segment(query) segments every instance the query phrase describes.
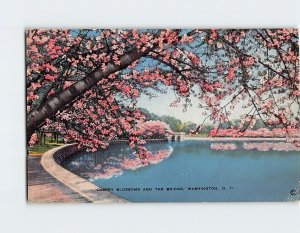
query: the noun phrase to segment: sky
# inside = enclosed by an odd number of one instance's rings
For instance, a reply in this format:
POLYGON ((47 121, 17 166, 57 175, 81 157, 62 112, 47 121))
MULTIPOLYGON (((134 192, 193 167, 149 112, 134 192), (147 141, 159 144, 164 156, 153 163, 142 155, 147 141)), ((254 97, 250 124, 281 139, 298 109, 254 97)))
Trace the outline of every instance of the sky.
POLYGON ((167 115, 175 117, 179 119, 184 122, 191 121, 195 123, 200 123, 203 118, 202 113, 203 111, 199 108, 197 108, 196 100, 194 98, 193 105, 193 106, 188 108, 187 112, 183 112, 183 108, 181 104, 177 107, 170 107, 170 103, 176 99, 175 95, 173 91, 169 91, 165 94, 157 94, 157 97, 153 98, 149 101, 149 97, 143 94, 141 96, 138 101, 138 107, 146 108, 149 112, 154 113, 160 116, 165 115, 167 115))
MULTIPOLYGON (((157 93, 157 97, 149 99, 149 97, 143 94, 141 96, 138 100, 138 107, 144 108, 148 110, 149 112, 154 113, 160 116, 167 115, 175 117, 183 122, 191 121, 197 124, 202 123, 205 117, 201 114, 205 111, 198 107, 199 101, 196 97, 191 97, 192 102, 192 106, 188 108, 186 112, 183 111, 183 106, 178 104, 178 107, 170 107, 170 103, 177 99, 174 93, 171 88, 167 88, 167 93, 163 94, 157 93)), ((240 103, 235 109, 232 115, 231 119, 237 119, 241 113, 245 111, 242 107, 242 103, 240 103)), ((208 123, 210 121, 205 121, 208 123)))

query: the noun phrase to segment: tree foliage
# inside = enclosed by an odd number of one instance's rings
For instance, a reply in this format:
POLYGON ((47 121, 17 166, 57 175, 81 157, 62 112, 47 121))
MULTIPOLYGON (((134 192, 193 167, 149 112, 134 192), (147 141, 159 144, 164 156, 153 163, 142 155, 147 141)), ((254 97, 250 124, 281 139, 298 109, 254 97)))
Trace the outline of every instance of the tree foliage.
POLYGON ((205 118, 193 132, 199 131, 207 118, 216 126, 228 120, 238 103, 242 101, 245 112, 241 116, 241 124, 251 127, 258 118, 267 126, 281 124, 286 128, 296 128, 299 123, 299 59, 298 32, 294 29, 208 30, 116 30, 38 30, 34 29, 26 31, 26 75, 27 97, 27 141, 34 144, 34 132, 39 129, 59 131, 66 140, 72 139, 90 150, 96 150, 99 146, 106 147, 111 140, 126 132, 129 136, 132 147, 141 149, 137 126, 146 119, 137 106, 138 99, 142 93, 152 98, 154 92, 163 92, 163 86, 171 87, 178 98, 170 106, 177 107, 179 102, 184 101, 184 108, 191 106, 191 95, 199 99, 199 107, 204 110, 205 118))
POLYGON ((160 121, 146 121, 137 126, 139 130, 139 135, 144 136, 142 137, 146 139, 151 138, 157 139, 155 138, 165 138, 173 133, 168 124, 165 123, 160 121))

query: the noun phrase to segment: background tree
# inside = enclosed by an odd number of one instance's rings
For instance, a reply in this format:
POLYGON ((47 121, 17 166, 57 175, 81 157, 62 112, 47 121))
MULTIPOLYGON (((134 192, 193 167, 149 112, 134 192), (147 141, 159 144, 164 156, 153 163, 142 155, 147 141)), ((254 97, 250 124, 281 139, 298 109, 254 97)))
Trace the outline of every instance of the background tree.
POLYGON ((189 122, 186 122, 183 124, 182 131, 186 133, 187 134, 188 134, 197 128, 197 124, 196 124, 192 122, 188 121, 189 122))
POLYGON ((141 135, 146 139, 151 138, 165 138, 168 136, 173 134, 173 133, 168 124, 165 123, 160 121, 147 121, 138 125, 139 133, 141 135))

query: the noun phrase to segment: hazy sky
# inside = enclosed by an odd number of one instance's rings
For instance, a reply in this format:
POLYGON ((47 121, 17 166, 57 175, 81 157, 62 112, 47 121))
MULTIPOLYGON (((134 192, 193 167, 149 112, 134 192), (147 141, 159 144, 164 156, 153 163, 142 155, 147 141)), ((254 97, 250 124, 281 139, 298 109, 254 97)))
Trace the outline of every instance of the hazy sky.
MULTIPOLYGON (((141 96, 138 101, 138 106, 146 109, 152 113, 154 113, 160 116, 165 115, 173 116, 179 119, 184 122, 191 121, 197 124, 202 123, 205 117, 201 114, 205 111, 197 107, 199 103, 198 99, 194 97, 191 98, 193 106, 188 108, 186 112, 183 112, 183 108, 182 105, 178 105, 178 107, 170 107, 170 103, 177 99, 173 91, 169 87, 166 94, 157 93, 157 97, 149 99, 149 97, 143 94, 141 96)), ((242 103, 237 106, 233 113, 231 118, 238 118, 241 113, 246 110, 241 108, 242 103)), ((205 121, 208 122, 210 121, 205 121)))
POLYGON ((188 108, 187 112, 183 112, 183 107, 179 105, 178 107, 170 107, 170 103, 175 100, 176 100, 176 98, 173 92, 171 91, 170 91, 166 94, 158 94, 158 97, 150 99, 149 101, 149 97, 145 95, 143 95, 139 98, 138 105, 140 107, 144 108, 148 110, 152 113, 154 113, 161 116, 162 115, 166 115, 173 116, 179 119, 184 122, 189 121, 191 121, 195 123, 200 123, 203 118, 202 114, 200 113, 204 112, 199 108, 196 107, 196 100, 193 101, 193 106, 188 108))

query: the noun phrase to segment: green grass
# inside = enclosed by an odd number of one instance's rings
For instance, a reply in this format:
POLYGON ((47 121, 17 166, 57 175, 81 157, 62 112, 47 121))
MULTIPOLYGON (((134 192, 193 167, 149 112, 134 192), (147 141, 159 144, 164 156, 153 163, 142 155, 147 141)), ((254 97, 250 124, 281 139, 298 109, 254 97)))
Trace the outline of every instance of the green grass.
POLYGON ((64 144, 58 143, 50 143, 52 144, 39 145, 35 145, 29 148, 29 154, 32 155, 40 155, 49 150, 57 147, 62 145, 64 144))
POLYGON ((45 152, 49 150, 57 147, 63 145, 60 141, 56 143, 57 142, 51 142, 51 138, 49 137, 45 137, 45 143, 42 141, 39 143, 33 146, 28 148, 29 154, 30 155, 41 155, 45 152))

